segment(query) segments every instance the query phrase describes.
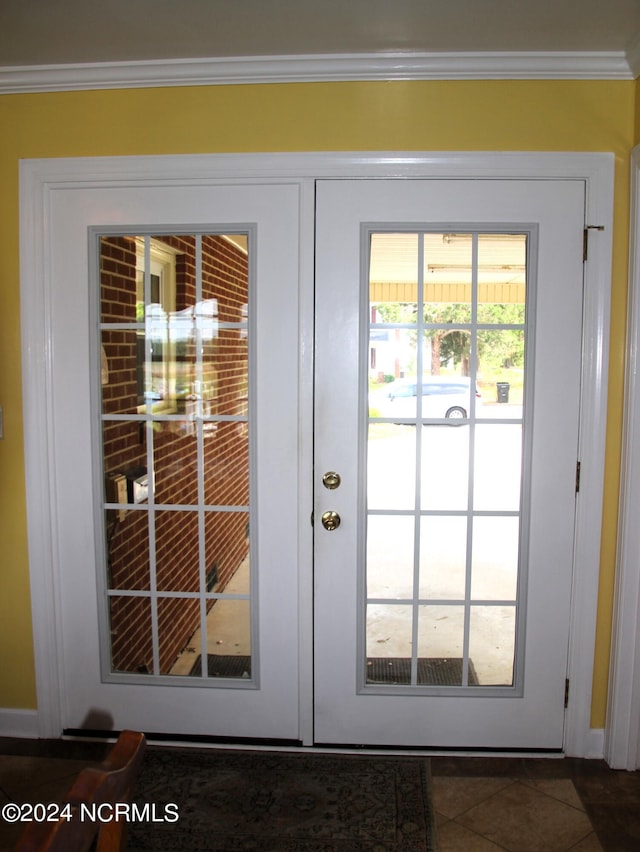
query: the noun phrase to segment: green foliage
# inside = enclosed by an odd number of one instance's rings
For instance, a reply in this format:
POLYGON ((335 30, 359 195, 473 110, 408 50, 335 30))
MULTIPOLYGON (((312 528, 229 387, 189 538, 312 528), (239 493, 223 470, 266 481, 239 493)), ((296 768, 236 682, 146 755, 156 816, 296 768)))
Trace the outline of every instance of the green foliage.
POLYGON ((417 317, 417 304, 413 303, 389 302, 375 303, 376 310, 381 322, 388 323, 415 324, 417 317))
MULTIPOLYGON (((499 368, 524 367, 524 328, 503 328, 510 325, 524 325, 525 307, 521 304, 495 304, 483 303, 478 305, 477 320, 480 325, 492 325, 496 328, 479 328, 477 336, 477 371, 484 370, 492 372, 499 368)), ((439 367, 452 363, 461 367, 464 374, 468 372, 471 355, 471 308, 470 304, 450 303, 429 303, 424 305, 424 323, 429 326, 424 333, 431 342, 432 351, 439 367)), ((380 320, 384 323, 417 325, 417 305, 413 303, 376 303, 376 309, 380 320)), ((417 331, 408 333, 412 346, 416 347, 417 331)))

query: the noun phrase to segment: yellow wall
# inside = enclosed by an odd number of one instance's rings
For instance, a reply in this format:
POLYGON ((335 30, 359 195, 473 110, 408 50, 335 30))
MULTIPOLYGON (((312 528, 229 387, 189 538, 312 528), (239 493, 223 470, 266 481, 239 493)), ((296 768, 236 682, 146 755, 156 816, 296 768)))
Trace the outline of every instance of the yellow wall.
POLYGON ((349 83, 177 88, 0 96, 0 232, 3 248, 0 254, 0 404, 4 405, 5 439, 0 442, 0 708, 31 708, 36 707, 29 594, 19 353, 18 166, 19 158, 217 152, 333 150, 473 150, 614 151, 616 159, 612 337, 604 526, 592 723, 597 728, 604 726, 616 537, 626 301, 629 153, 635 141, 640 141, 640 109, 636 110, 636 83, 629 81, 528 81, 349 83))

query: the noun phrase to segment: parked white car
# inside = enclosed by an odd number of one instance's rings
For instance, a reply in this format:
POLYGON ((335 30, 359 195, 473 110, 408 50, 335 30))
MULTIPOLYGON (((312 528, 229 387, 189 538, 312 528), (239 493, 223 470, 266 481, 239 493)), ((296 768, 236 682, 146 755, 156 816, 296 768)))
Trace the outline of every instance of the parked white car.
MULTIPOLYGON (((424 376, 421 383, 422 403, 422 418, 464 419, 469 417, 471 406, 471 381, 469 377, 455 376, 424 376)), ((379 414, 384 417, 416 418, 417 412, 418 379, 413 378, 393 381, 389 386, 379 414)), ((474 392, 476 410, 481 403, 481 395, 476 386, 474 392)))

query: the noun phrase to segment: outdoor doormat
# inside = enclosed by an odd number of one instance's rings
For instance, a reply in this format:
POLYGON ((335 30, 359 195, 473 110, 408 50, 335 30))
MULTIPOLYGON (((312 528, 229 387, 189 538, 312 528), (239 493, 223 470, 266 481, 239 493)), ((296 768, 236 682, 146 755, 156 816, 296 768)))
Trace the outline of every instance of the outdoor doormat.
MULTIPOLYGON (((417 663, 417 685, 445 685, 460 686, 462 682, 462 658, 418 658, 417 663)), ((386 684, 411 684, 411 658, 367 658, 367 683, 386 684)), ((473 662, 469 659, 468 676, 468 685, 479 685, 473 662)))
POLYGON ((437 849, 431 796, 428 758, 415 756, 395 757, 360 755, 339 755, 154 748, 149 746, 133 798, 139 809, 153 803, 156 821, 130 822, 127 849, 131 851, 207 850, 211 852, 236 852, 243 849, 264 852, 433 852, 437 849), (173 815, 177 809, 177 821, 162 821, 162 814, 173 815))
MULTIPOLYGON (((247 678, 251 676, 251 656, 238 655, 238 656, 229 655, 207 654, 207 672, 209 677, 247 678)), ((202 672, 202 658, 200 654, 195 661, 188 676, 201 676, 202 672)))
MULTIPOLYGON (((417 685, 447 685, 458 686, 462 684, 462 658, 419 658, 417 662, 417 685)), ((384 684, 411 684, 411 658, 367 658, 367 683, 384 684)), ((251 677, 251 657, 243 655, 229 655, 207 654, 207 673, 209 677, 246 678, 251 677)), ((199 654, 188 675, 200 677, 202 673, 202 658, 199 654)), ((472 660, 469 660, 468 685, 475 685, 479 684, 472 660)))

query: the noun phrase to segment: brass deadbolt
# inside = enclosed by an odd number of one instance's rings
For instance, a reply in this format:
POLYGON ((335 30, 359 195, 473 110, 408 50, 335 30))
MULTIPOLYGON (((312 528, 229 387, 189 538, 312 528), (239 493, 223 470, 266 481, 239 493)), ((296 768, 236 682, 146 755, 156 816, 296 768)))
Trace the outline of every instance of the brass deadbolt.
POLYGON ((330 490, 334 490, 338 488, 341 483, 341 477, 337 472, 333 471, 327 471, 323 476, 322 480, 325 487, 330 490))
POLYGON ((340 516, 337 512, 333 511, 327 511, 323 513, 321 520, 323 525, 326 530, 331 531, 337 529, 341 521, 340 516))

